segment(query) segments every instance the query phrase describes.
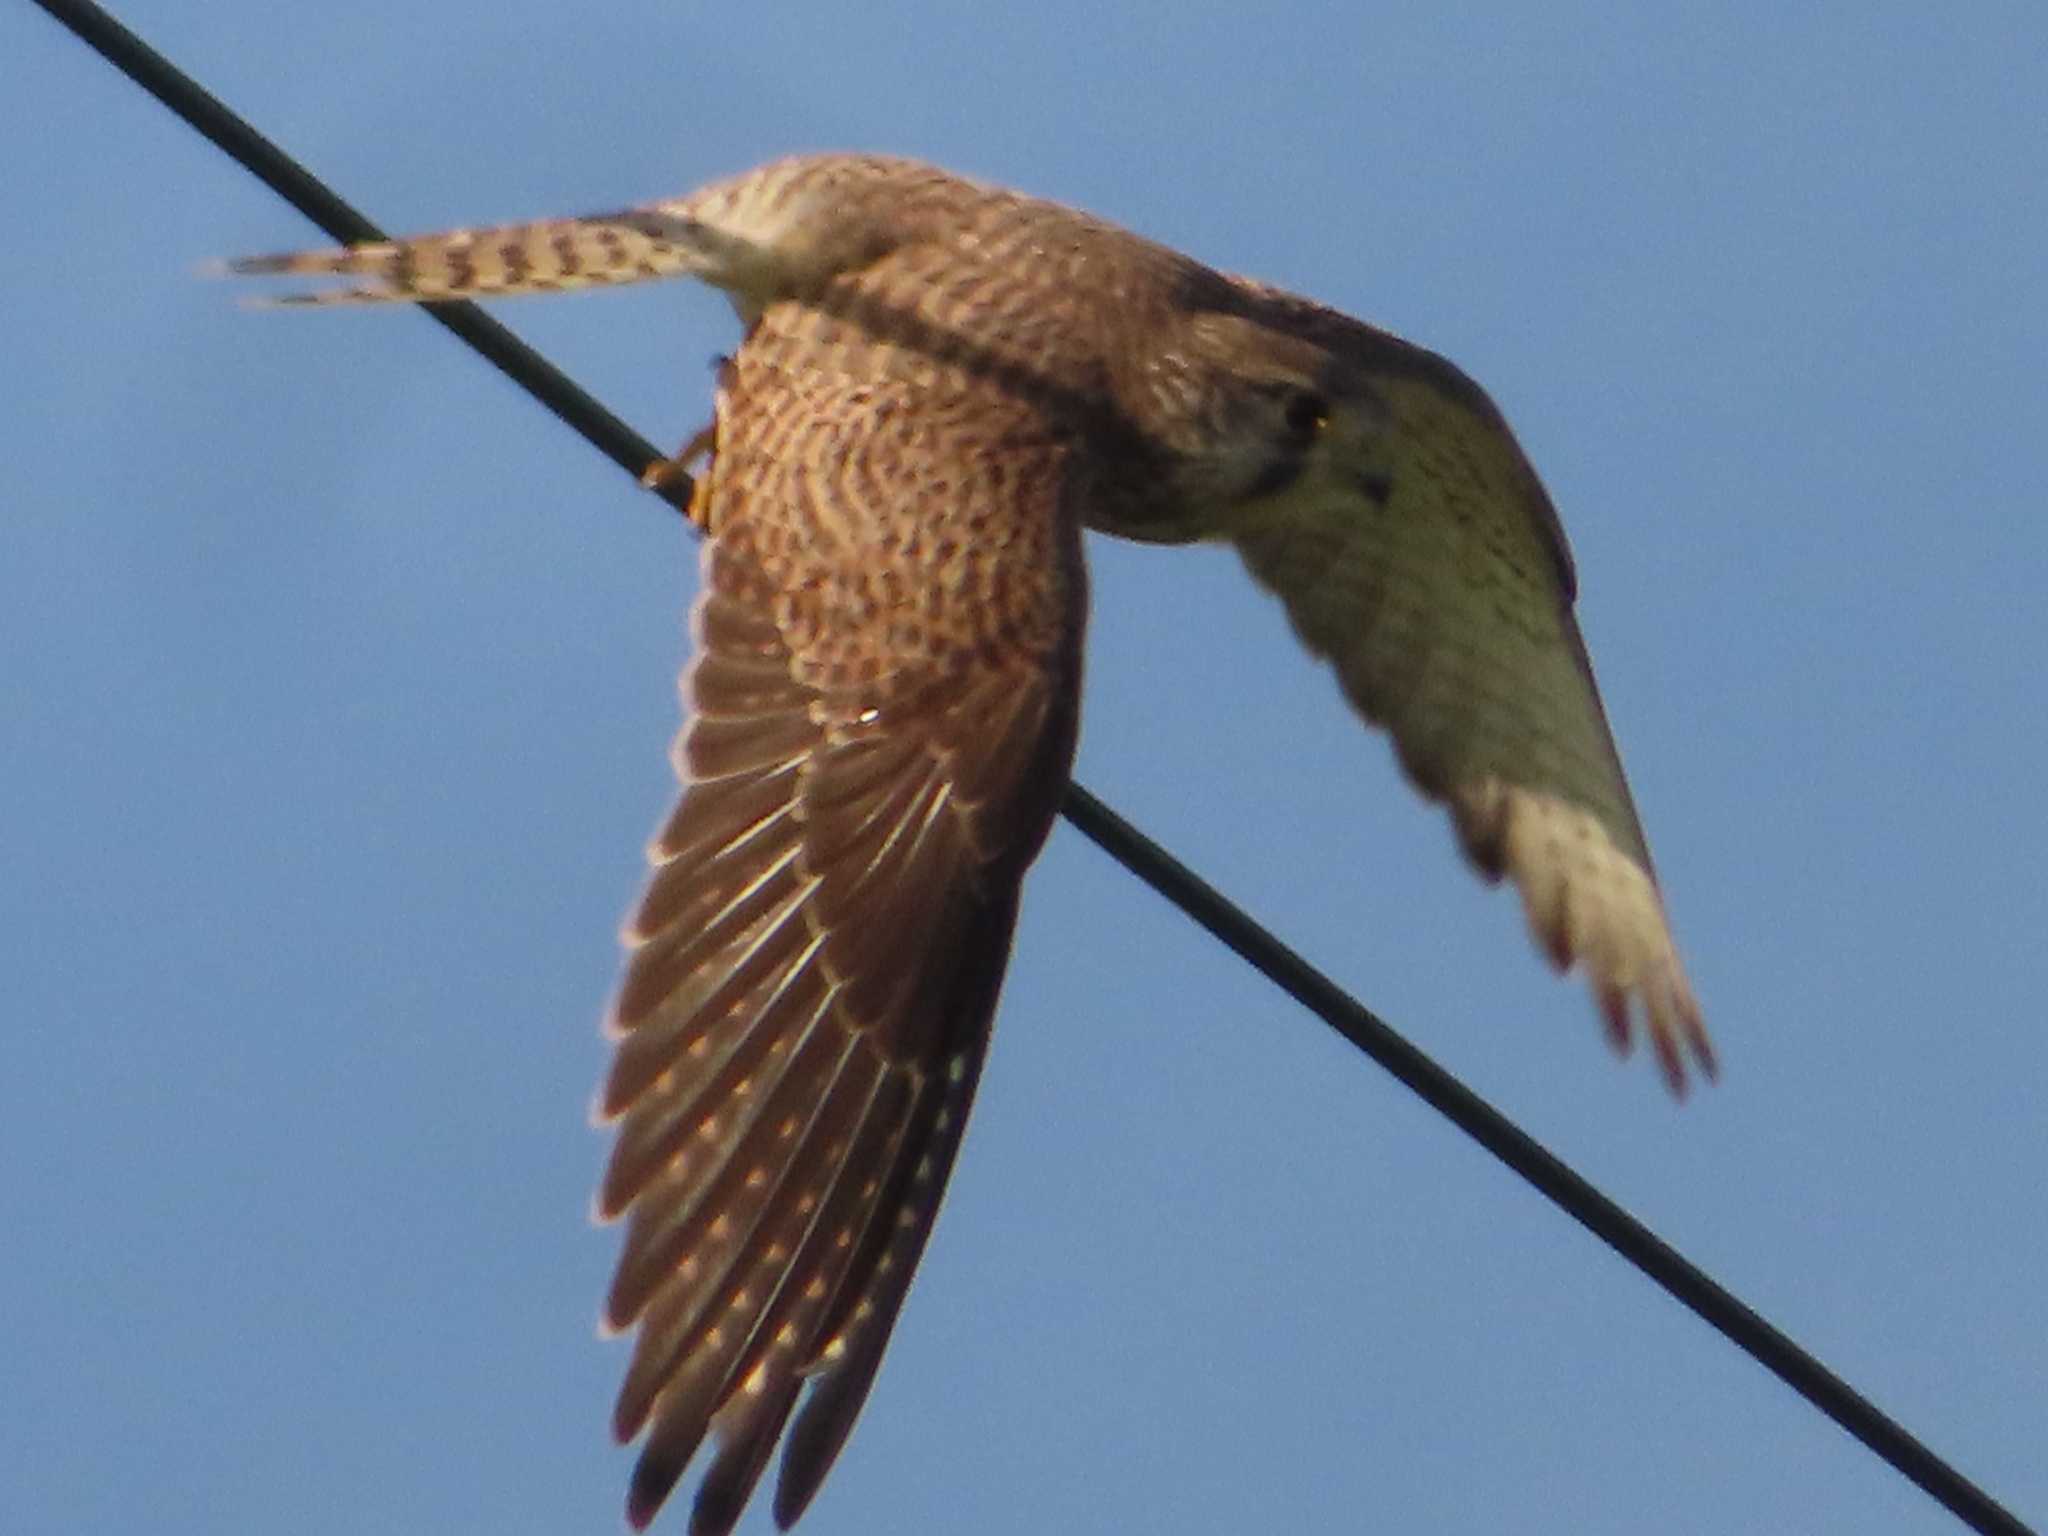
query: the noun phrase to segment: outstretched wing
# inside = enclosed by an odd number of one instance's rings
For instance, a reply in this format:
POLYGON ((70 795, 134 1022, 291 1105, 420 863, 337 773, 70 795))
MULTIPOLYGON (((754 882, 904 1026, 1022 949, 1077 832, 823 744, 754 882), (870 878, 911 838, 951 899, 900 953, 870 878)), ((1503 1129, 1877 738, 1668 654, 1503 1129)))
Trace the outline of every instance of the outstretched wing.
MULTIPOLYGON (((1074 749, 1079 597, 1078 533, 1059 541, 1076 564, 951 568, 977 599, 958 616, 1037 641, 957 647, 920 603, 948 604, 945 571, 919 568, 927 558, 974 559, 958 520, 995 517, 1019 540, 1048 527, 1061 490, 1058 472, 983 478, 963 441, 946 477, 911 474, 939 445, 879 428, 849 447, 833 429, 837 406, 814 417, 785 397, 777 314, 755 332, 728 378, 708 490, 710 530, 678 761, 685 794, 653 847, 654 877, 627 935, 632 952, 613 1020, 618 1049, 599 1109, 620 1127, 598 1210, 626 1218, 625 1242, 605 1314, 611 1328, 639 1330, 613 1425, 622 1441, 645 1433, 627 1508, 636 1526, 653 1517, 708 1433, 718 1441, 693 1508, 692 1533, 725 1532, 735 1523, 807 1380, 812 1383, 788 1436, 774 1512, 786 1526, 812 1497, 844 1441, 872 1380, 940 1200, 983 1059, 1025 869, 1049 832, 1074 749)), ((811 377, 809 387, 869 399, 881 388, 811 377)))
POLYGON ((1688 1054, 1711 1076, 1715 1059, 1671 935, 1649 855, 1571 609, 1574 577, 1555 510, 1501 417, 1477 387, 1443 360, 1397 343, 1391 365, 1372 370, 1368 384, 1387 416, 1369 485, 1311 483, 1265 504, 1231 535, 1252 574, 1282 597, 1300 639, 1333 664, 1347 697, 1368 720, 1389 730, 1406 774, 1426 795, 1449 806, 1465 851, 1487 878, 1513 877, 1537 942, 1559 968, 1583 965, 1617 1048, 1626 1050, 1639 1014, 1672 1090, 1683 1092, 1688 1054))
POLYGON ((721 1440, 701 1491, 692 1530, 726 1530, 736 1518, 808 1375, 818 1380, 790 1438, 777 1516, 791 1521, 819 1484, 863 1400, 929 1229, 972 1097, 1010 939, 1024 861, 1043 837, 1051 805, 1023 805, 1059 701, 1053 679, 1026 668, 934 683, 874 710, 837 706, 800 681, 756 579, 714 542, 696 620, 702 649, 687 679, 693 713, 678 750, 687 791, 652 850, 656 873, 628 933, 633 950, 613 1022, 619 1045, 600 1108, 620 1129, 598 1202, 602 1216, 627 1215, 626 1241, 604 1315, 612 1328, 640 1330, 614 1419, 621 1440, 647 1432, 631 1490, 629 1518, 644 1525, 667 1496, 709 1429, 721 1440))

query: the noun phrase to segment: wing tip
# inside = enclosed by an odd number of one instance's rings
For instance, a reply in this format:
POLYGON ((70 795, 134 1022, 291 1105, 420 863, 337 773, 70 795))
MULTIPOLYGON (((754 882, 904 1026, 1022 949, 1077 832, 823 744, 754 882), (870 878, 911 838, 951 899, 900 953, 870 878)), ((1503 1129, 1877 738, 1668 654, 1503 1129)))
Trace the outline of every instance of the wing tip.
POLYGON ((1592 981, 1610 1043, 1623 1058, 1630 1054, 1639 1020, 1667 1089, 1678 1102, 1686 1100, 1695 1076, 1709 1084, 1718 1081, 1721 1066, 1697 1004, 1667 932, 1661 934, 1661 953, 1652 976, 1633 991, 1603 979, 1595 972, 1592 981))
POLYGON ((1609 1044, 1620 1058, 1631 1055, 1638 1028, 1647 1037, 1660 1074, 1675 1099, 1686 1098, 1694 1068, 1705 1081, 1718 1080, 1719 1063, 1673 940, 1659 893, 1645 865, 1618 845, 1604 824, 1588 810, 1547 793, 1489 780, 1478 791, 1455 801, 1466 846, 1484 872, 1510 874, 1521 893, 1529 930, 1538 948, 1560 973, 1583 967, 1609 1044))

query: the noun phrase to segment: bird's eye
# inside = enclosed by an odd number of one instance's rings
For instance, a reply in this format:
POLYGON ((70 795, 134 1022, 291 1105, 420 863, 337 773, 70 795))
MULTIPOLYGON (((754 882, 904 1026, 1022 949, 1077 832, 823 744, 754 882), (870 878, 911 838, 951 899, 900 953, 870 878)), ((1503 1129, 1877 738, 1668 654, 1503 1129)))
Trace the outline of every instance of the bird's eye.
POLYGON ((1283 419, 1287 432, 1296 445, 1304 448, 1319 438, 1328 426, 1330 413, 1327 400, 1317 393, 1307 390, 1293 390, 1286 396, 1283 407, 1283 419))

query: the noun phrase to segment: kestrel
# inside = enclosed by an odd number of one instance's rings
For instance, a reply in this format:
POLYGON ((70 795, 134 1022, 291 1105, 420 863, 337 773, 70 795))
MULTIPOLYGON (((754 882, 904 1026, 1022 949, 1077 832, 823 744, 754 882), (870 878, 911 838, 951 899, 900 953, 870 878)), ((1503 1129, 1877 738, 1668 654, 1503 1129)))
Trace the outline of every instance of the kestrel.
POLYGON ((745 336, 721 371, 691 516, 707 532, 676 761, 684 793, 651 847, 652 881, 626 932, 630 955, 610 1023, 617 1047, 599 1111, 619 1128, 597 1210, 628 1221, 605 1321, 639 1333, 613 1421, 621 1441, 645 1435, 627 1505, 636 1527, 652 1519, 708 1435, 717 1442, 695 1499, 692 1532, 730 1531, 788 1423, 773 1514, 785 1528, 807 1507, 847 1437, 881 1359, 957 1150, 987 1044, 1026 871, 1049 833, 1075 751, 1085 608, 1084 526, 1147 542, 1230 541, 1367 721, 1387 729, 1409 779, 1449 810, 1465 853, 1486 879, 1514 878, 1538 943, 1558 967, 1583 966, 1616 1047, 1644 1030, 1674 1091, 1714 1063, 1573 616, 1574 568, 1551 501, 1490 398, 1444 358, 1302 298, 1212 269, 1090 216, 900 159, 832 155, 785 160, 685 197, 613 213, 239 261, 237 272, 355 274, 365 285, 287 299, 301 304, 478 298, 692 276, 730 294, 745 336))

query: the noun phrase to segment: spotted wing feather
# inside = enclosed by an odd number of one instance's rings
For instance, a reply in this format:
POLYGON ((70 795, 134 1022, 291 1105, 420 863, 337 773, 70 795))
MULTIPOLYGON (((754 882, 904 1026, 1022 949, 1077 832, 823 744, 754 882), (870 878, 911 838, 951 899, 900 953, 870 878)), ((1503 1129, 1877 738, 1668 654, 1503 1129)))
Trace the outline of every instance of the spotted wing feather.
POLYGON ((864 1399, 931 1224, 973 1095, 1012 933, 1020 876, 1048 829, 1072 744, 1071 680, 1030 662, 896 672, 865 689, 836 692, 813 684, 776 620, 776 588, 729 540, 712 540, 696 620, 700 651, 686 679, 691 715, 677 753, 686 791, 653 848, 654 876, 627 934, 632 951, 613 1020, 618 1047, 599 1110, 619 1128, 598 1211, 625 1219, 626 1237, 605 1314, 608 1326, 638 1334, 613 1421, 621 1440, 645 1434, 629 1497, 629 1518, 644 1525, 667 1497, 708 1434, 718 1441, 698 1494, 692 1531, 730 1530, 808 1380, 815 1384, 788 1440, 776 1509, 786 1524, 814 1495, 864 1399))

